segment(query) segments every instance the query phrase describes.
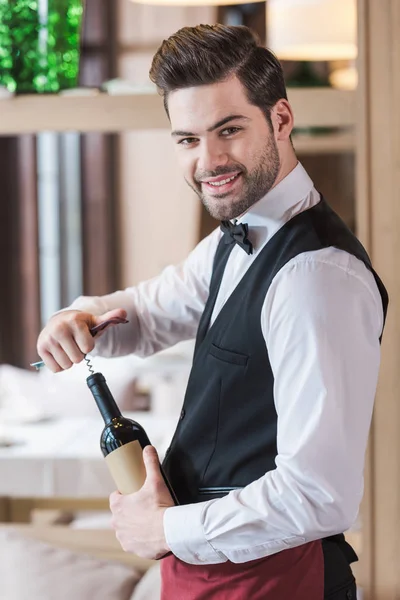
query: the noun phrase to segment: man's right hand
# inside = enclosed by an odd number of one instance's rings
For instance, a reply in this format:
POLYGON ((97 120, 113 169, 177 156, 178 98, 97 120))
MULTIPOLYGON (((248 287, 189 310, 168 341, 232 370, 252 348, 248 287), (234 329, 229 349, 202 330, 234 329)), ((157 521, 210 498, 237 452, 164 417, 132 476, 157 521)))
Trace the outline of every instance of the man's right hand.
MULTIPOLYGON (((122 309, 115 309, 99 316, 95 316, 86 312, 75 310, 70 310, 59 313, 50 318, 47 324, 41 332, 38 339, 37 348, 38 353, 49 369, 54 373, 69 369, 72 365, 80 362, 84 359, 85 355, 93 350, 95 341, 89 330, 109 319, 117 317, 126 318, 126 311, 122 309)), ((96 334, 98 337, 104 332, 96 334)))

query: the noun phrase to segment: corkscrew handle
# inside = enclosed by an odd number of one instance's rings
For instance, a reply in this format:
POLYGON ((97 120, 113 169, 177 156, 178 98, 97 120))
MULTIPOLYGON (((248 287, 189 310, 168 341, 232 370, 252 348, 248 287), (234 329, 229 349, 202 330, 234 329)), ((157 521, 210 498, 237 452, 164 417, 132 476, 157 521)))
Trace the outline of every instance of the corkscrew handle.
MULTIPOLYGON (((95 326, 89 330, 92 336, 95 337, 97 333, 103 330, 110 325, 115 324, 125 324, 129 322, 129 321, 123 318, 119 317, 116 317, 106 320, 99 324, 95 326)), ((38 362, 32 363, 29 365, 37 370, 41 369, 45 365, 44 361, 40 361, 38 362)), ((85 359, 88 364, 90 370, 91 367, 90 364, 86 358, 85 359)))

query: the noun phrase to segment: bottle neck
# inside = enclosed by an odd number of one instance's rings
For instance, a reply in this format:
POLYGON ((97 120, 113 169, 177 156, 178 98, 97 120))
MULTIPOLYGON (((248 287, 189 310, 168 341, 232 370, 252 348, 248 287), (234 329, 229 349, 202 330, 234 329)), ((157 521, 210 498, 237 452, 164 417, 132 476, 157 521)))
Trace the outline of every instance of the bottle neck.
POLYGON ((101 373, 94 373, 88 377, 86 381, 101 414, 106 424, 110 423, 112 419, 123 416, 110 391, 104 377, 101 373))

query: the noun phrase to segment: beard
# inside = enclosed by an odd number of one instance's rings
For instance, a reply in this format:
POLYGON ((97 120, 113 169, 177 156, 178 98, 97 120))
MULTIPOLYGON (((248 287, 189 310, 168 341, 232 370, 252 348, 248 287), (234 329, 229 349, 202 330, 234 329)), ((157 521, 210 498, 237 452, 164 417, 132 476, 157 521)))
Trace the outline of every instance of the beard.
POLYGON ((275 140, 271 135, 261 155, 256 161, 255 167, 250 171, 241 163, 232 163, 227 166, 218 168, 214 171, 196 173, 194 180, 196 185, 187 182, 199 197, 206 209, 213 218, 220 220, 225 220, 237 218, 244 213, 271 190, 279 174, 280 164, 279 152, 275 140), (206 194, 202 192, 201 180, 239 171, 242 184, 240 193, 230 192, 219 194, 206 194))

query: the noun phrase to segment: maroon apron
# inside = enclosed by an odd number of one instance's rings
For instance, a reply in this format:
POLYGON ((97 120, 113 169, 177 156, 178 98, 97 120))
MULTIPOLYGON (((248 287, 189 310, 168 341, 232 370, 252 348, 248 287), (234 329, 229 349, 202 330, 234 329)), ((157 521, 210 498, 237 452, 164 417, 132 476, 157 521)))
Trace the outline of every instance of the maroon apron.
POLYGON ((210 565, 193 565, 186 563, 171 555, 161 560, 161 569, 162 587, 161 600, 324 600, 324 561, 321 541, 316 541, 298 547, 285 550, 268 557, 239 564, 228 562, 210 565))

